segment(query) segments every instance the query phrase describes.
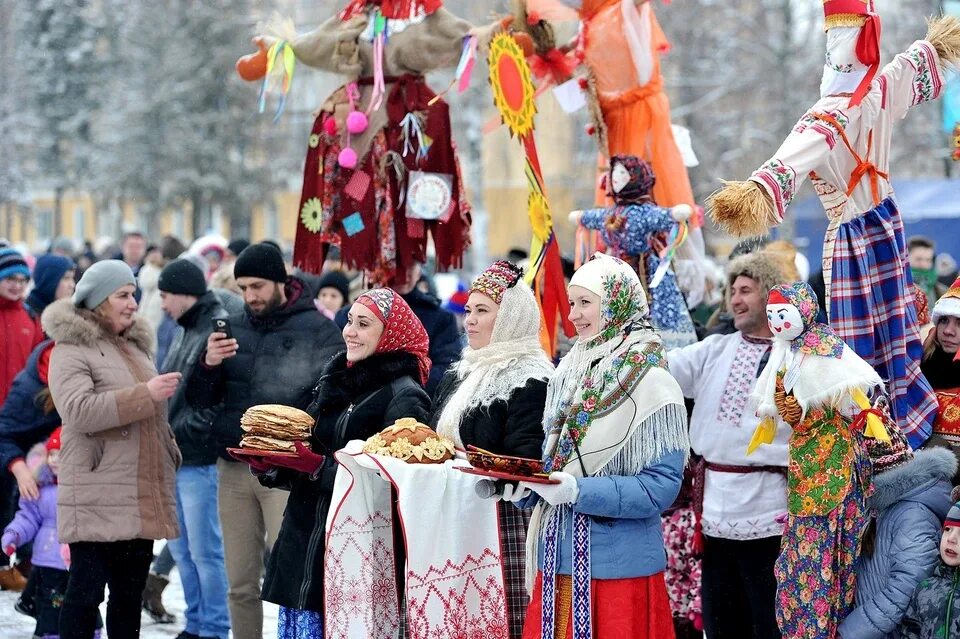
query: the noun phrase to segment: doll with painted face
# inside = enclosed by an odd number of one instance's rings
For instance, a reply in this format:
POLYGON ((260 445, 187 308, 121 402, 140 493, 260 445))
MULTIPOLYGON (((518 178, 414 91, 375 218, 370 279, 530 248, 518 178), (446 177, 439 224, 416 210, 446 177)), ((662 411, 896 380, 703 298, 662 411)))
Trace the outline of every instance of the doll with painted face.
POLYGON ((571 212, 570 219, 586 228, 599 231, 609 253, 635 266, 651 301, 651 319, 668 349, 684 346, 697 341, 693 325, 675 275, 668 270, 656 288, 651 283, 661 261, 657 248, 665 245, 666 235, 674 225, 688 220, 692 213, 690 205, 682 204, 669 208, 660 207, 654 201, 652 193, 656 177, 650 164, 634 155, 614 155, 610 161, 610 167, 606 177, 608 193, 615 203, 612 207, 571 212))
POLYGON ((834 639, 838 625, 854 607, 855 582, 854 562, 859 554, 861 536, 870 518, 865 502, 871 488, 871 468, 863 437, 888 440, 880 411, 872 408, 866 396, 884 385, 875 370, 846 345, 829 326, 815 322, 819 309, 815 293, 807 283, 775 286, 768 295, 767 318, 774 339, 770 358, 756 385, 753 398, 761 421, 747 454, 761 444, 770 443, 778 424, 784 423, 793 429, 789 444, 788 511, 781 552, 774 569, 777 579, 777 620, 784 636, 799 639, 834 639))

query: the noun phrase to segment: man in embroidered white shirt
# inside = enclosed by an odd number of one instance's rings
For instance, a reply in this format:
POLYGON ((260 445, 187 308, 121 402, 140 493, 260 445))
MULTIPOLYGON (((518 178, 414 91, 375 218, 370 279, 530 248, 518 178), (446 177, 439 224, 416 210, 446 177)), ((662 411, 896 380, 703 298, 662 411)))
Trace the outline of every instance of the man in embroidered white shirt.
POLYGON ((775 258, 763 253, 753 253, 734 259, 728 267, 728 303, 737 333, 710 336, 702 342, 668 352, 670 370, 687 397, 696 401, 690 422, 691 448, 703 482, 702 514, 700 520, 703 536, 702 596, 704 629, 708 639, 780 639, 774 611, 776 587, 773 568, 780 549, 780 537, 787 506, 786 474, 789 428, 779 429, 775 442, 747 457, 747 446, 759 421, 749 403, 749 395, 769 355, 771 340, 765 309, 769 288, 786 281, 775 258))

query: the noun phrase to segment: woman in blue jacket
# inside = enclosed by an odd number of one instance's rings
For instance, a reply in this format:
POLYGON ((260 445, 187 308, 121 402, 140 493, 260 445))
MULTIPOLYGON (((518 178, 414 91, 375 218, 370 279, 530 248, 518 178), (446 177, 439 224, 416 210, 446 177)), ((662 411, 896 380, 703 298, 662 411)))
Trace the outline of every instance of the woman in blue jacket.
POLYGON ((578 341, 561 363, 548 385, 545 418, 545 469, 556 484, 522 482, 505 496, 514 500, 529 490, 537 495, 525 498, 521 505, 535 504, 528 541, 528 576, 538 569, 523 635, 525 639, 552 639, 557 636, 585 639, 589 637, 673 638, 674 631, 663 574, 666 564, 660 517, 678 495, 688 448, 686 412, 680 387, 667 371, 662 342, 650 325, 648 305, 638 275, 620 259, 598 254, 576 272, 569 285, 570 319, 578 331, 578 341))

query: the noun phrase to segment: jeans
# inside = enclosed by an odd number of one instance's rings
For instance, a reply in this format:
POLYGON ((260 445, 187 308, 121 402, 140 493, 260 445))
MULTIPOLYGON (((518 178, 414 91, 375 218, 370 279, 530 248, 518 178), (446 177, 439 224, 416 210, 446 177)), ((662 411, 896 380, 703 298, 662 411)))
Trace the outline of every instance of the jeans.
POLYGON ((704 631, 707 639, 780 639, 781 635, 775 617, 775 608, 777 584, 774 575, 774 563, 780 553, 780 536, 740 541, 705 536, 702 571, 702 596, 704 631))
POLYGON ((221 529, 218 512, 218 477, 215 465, 181 467, 176 474, 177 500, 177 512, 181 534, 179 538, 168 541, 168 547, 176 562, 186 602, 186 631, 204 637, 226 638, 231 627, 227 600, 227 578, 221 529))
POLYGON ((278 535, 289 492, 282 490, 264 488, 246 464, 218 459, 217 466, 219 477, 219 504, 229 585, 229 606, 234 639, 262 639, 263 603, 260 598, 264 561, 278 535))
POLYGON ((110 639, 136 639, 140 634, 142 594, 153 555, 151 540, 136 539, 110 542, 70 542, 71 564, 66 592, 60 614, 60 639, 93 639, 98 624, 99 614, 98 606, 104 600, 104 587, 108 586, 110 591, 106 620, 107 634, 110 639))

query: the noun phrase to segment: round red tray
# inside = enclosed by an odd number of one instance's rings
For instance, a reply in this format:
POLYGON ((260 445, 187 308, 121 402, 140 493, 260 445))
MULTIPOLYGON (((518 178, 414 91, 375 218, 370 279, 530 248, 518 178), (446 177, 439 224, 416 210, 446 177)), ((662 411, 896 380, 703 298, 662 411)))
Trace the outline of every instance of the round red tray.
POLYGON ((469 474, 477 475, 493 479, 518 482, 522 481, 531 483, 546 484, 559 484, 559 480, 551 480, 547 475, 522 476, 496 471, 477 468, 456 467, 459 471, 469 474))

